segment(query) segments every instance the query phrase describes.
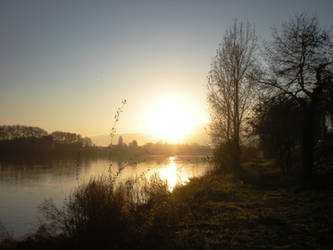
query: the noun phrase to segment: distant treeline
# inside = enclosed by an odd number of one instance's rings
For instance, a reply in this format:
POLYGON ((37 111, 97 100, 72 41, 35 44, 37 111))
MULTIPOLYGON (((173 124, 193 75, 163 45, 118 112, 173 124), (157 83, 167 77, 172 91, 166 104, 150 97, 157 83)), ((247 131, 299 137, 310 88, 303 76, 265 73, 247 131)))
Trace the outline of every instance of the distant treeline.
POLYGON ((137 142, 138 141, 134 140, 128 144, 123 143, 122 137, 120 135, 119 139, 118 144, 111 147, 111 151, 114 155, 131 154, 138 154, 142 155, 143 154, 148 155, 146 154, 153 155, 178 155, 195 154, 206 155, 210 154, 211 150, 209 146, 200 145, 195 143, 191 144, 171 144, 159 142, 155 143, 147 143, 141 146, 138 146, 137 142))
POLYGON ((193 144, 178 144, 158 143, 148 143, 144 145, 143 144, 142 149, 144 149, 146 153, 153 154, 164 154, 177 155, 193 154, 206 155, 210 154, 211 150, 209 146, 200 145, 195 143, 193 144))
POLYGON ((25 160, 34 160, 39 161, 44 160, 65 159, 97 158, 104 157, 102 158, 113 157, 118 158, 135 157, 143 155, 152 155, 199 154, 209 154, 211 149, 207 146, 203 146, 196 144, 186 145, 182 145, 162 143, 148 143, 140 147, 135 140, 128 144, 123 143, 122 137, 119 137, 118 145, 112 145, 108 147, 98 147, 93 144, 90 138, 82 136, 78 134, 58 131, 53 132, 49 134, 46 130, 36 127, 17 125, 12 126, 0 126, 0 160, 14 160, 18 161, 25 160))
POLYGON ((22 159, 37 158, 41 159, 71 157, 69 158, 77 157, 77 155, 83 153, 87 154, 93 146, 90 138, 81 136, 79 134, 57 131, 48 134, 47 131, 38 127, 25 126, 21 125, 15 125, 11 126, 0 126, 0 159, 22 159))

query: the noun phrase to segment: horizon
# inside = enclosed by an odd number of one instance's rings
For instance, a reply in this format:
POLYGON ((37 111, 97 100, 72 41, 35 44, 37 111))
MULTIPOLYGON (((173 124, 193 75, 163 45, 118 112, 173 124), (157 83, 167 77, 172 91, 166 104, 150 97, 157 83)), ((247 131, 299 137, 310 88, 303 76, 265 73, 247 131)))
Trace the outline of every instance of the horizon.
MULTIPOLYGON (((196 143, 202 145, 206 145, 210 144, 210 138, 207 132, 208 123, 203 123, 194 127, 189 130, 181 137, 173 139, 167 138, 157 133, 151 133, 147 132, 143 133, 137 132, 123 132, 114 134, 114 139, 113 144, 117 143, 119 137, 123 137, 124 143, 128 144, 133 141, 137 141, 139 145, 143 145, 149 143, 157 143, 182 144, 192 144, 196 143)), ((108 146, 111 142, 110 133, 106 133, 97 135, 86 135, 75 133, 83 138, 86 137, 90 138, 95 146, 108 146)), ((0 124, 0 126, 15 126, 32 127, 36 127, 45 130, 49 135, 55 132, 74 133, 73 131, 62 131, 58 130, 50 131, 41 127, 37 126, 31 126, 27 124, 0 124)))
POLYGON ((0 114, 2 124, 21 124, 40 127, 49 131, 68 131, 91 137, 110 133, 113 123, 113 117, 124 98, 128 101, 119 117, 117 128, 119 133, 142 133, 157 134, 165 140, 181 141, 187 132, 199 125, 210 121, 206 87, 208 74, 212 60, 227 28, 237 18, 254 24, 260 41, 270 39, 272 27, 281 23, 297 12, 305 11, 316 16, 323 27, 332 28, 330 11, 333 7, 333 1, 284 1, 264 3, 260 1, 240 1, 236 3, 228 1, 208 1, 204 3, 197 1, 153 1, 131 2, 103 1, 98 4, 88 1, 83 1, 79 4, 65 1, 47 2, 38 0, 28 3, 13 0, 0 2, 0 31, 2 35, 0 67, 0 114))

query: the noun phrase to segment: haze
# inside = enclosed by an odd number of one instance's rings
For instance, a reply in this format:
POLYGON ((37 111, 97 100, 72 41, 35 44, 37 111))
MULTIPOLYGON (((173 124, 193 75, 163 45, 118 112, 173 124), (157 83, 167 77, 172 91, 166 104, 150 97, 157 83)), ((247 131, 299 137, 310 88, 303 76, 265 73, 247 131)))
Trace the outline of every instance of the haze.
POLYGON ((123 99, 128 100, 117 126, 120 133, 157 133, 166 138, 178 138, 188 130, 203 123, 209 122, 208 108, 206 102, 206 83, 211 61, 227 27, 237 18, 255 23, 258 36, 263 39, 270 37, 272 26, 286 20, 297 10, 303 10, 316 15, 323 27, 331 27, 330 17, 333 6, 332 1, 162 1, 82 1, 37 1, 18 1, 13 0, 0 2, 0 110, 1 124, 21 124, 41 127, 51 131, 58 130, 75 132, 88 136, 108 134, 112 126, 114 113, 123 99))

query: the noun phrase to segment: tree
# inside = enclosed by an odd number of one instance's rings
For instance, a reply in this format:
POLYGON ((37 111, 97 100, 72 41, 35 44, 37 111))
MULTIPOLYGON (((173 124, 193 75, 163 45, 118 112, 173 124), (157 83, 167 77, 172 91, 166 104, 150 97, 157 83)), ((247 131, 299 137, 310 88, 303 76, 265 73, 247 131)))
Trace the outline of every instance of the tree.
POLYGON ((235 21, 233 25, 225 33, 223 41, 219 47, 211 65, 211 69, 208 76, 208 101, 210 105, 211 124, 210 128, 213 139, 216 144, 225 144, 231 147, 233 169, 239 167, 240 143, 240 137, 244 120, 249 113, 251 107, 253 86, 250 75, 256 70, 255 55, 257 44, 257 40, 254 28, 249 23, 245 23, 235 21))
POLYGON ((90 147, 94 145, 93 144, 91 138, 87 137, 83 137, 85 138, 82 138, 82 146, 86 147, 90 147))
POLYGON ((131 148, 137 148, 138 146, 138 144, 136 140, 132 140, 134 141, 130 142, 128 146, 131 148))
POLYGON ((2 125, 4 126, 0 126, 0 140, 10 140, 20 138, 26 138, 30 137, 41 138, 44 136, 47 136, 48 132, 38 127, 34 127, 21 125, 14 125, 10 126, 2 125))
POLYGON ((121 148, 124 146, 123 137, 121 136, 119 136, 118 141, 118 147, 121 148))
POLYGON ((300 137, 300 132, 299 128, 302 123, 302 114, 298 104, 292 99, 282 96, 265 99, 259 102, 254 109, 254 114, 250 122, 252 130, 252 134, 258 137, 259 141, 259 147, 266 156, 275 158, 284 174, 291 167, 292 159, 296 152, 297 145, 299 145, 300 137))
POLYGON ((78 134, 66 132, 59 131, 55 131, 51 133, 52 138, 53 136, 54 141, 58 143, 73 144, 82 144, 83 142, 82 137, 78 134))
POLYGON ((312 174, 313 164, 314 147, 316 140, 316 133, 317 121, 319 121, 321 103, 325 98, 325 94, 330 87, 332 80, 332 51, 333 45, 330 39, 330 35, 327 31, 320 28, 316 18, 309 18, 305 14, 301 14, 292 19, 288 22, 283 24, 280 32, 275 29, 273 35, 273 40, 266 48, 267 70, 268 74, 263 74, 258 82, 269 89, 274 96, 284 95, 290 97, 300 105, 303 114, 303 120, 301 129, 302 133, 302 141, 301 145, 302 163, 305 178, 310 178, 312 174))

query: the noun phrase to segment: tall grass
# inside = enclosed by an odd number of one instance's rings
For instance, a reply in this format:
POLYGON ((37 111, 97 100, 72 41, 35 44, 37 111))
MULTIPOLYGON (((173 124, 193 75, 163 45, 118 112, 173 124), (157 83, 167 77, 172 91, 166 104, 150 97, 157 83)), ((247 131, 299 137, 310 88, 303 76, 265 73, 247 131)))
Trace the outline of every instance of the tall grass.
POLYGON ((101 248, 108 248, 112 249, 117 248, 125 249, 130 248, 160 248, 160 244, 167 244, 169 236, 172 231, 171 228, 176 226, 177 222, 177 208, 172 201, 171 196, 166 183, 156 178, 151 179, 149 182, 141 182, 139 185, 138 180, 130 180, 121 184, 116 184, 115 180, 109 177, 105 178, 102 177, 90 180, 88 184, 80 186, 65 200, 62 207, 58 208, 51 200, 46 200, 39 208, 45 219, 38 230, 50 238, 57 238, 64 242, 64 247, 80 247, 80 249, 101 248))

